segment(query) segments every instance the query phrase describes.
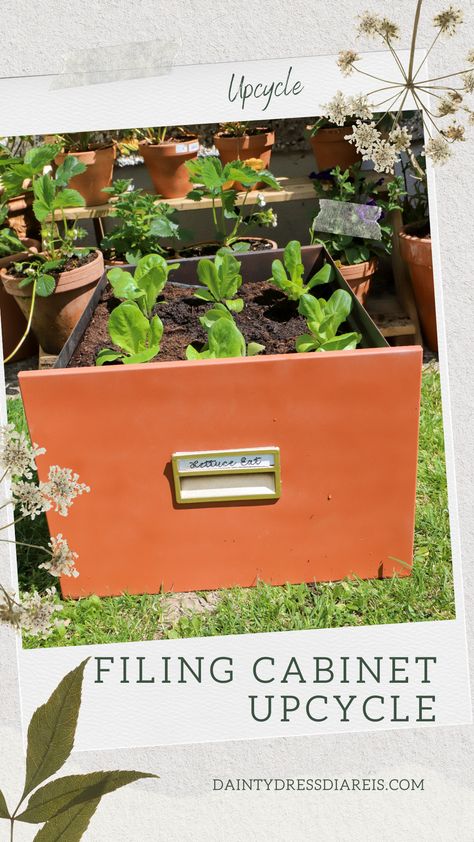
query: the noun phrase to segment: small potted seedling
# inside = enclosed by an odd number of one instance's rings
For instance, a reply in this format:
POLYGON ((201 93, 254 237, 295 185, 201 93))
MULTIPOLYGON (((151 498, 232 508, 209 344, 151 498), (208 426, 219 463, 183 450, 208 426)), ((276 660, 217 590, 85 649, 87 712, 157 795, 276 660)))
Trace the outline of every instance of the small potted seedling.
POLYGON ((73 156, 84 165, 84 170, 78 172, 71 178, 69 186, 81 194, 87 207, 106 203, 103 190, 111 185, 116 152, 116 145, 107 134, 96 132, 78 132, 80 133, 64 134, 55 136, 55 140, 60 144, 61 150, 55 157, 56 166, 63 164, 68 156, 73 156))
POLYGON ((69 183, 73 177, 85 171, 85 165, 73 156, 68 156, 53 175, 50 165, 58 153, 58 145, 48 144, 29 150, 21 164, 12 163, 10 173, 11 190, 15 190, 15 179, 20 185, 26 176, 31 180, 34 197, 33 211, 41 227, 42 251, 36 254, 29 254, 1 272, 2 282, 7 293, 13 296, 27 319, 27 327, 20 343, 25 339, 31 326, 42 348, 48 353, 55 354, 59 352, 78 320, 103 272, 104 265, 102 253, 87 247, 79 247, 76 241, 86 234, 74 224, 69 226, 64 216, 65 208, 84 206, 84 199, 76 190, 69 187, 69 183), (56 213, 61 216, 61 226, 55 221, 56 213), (42 172, 46 166, 49 172, 42 172))
POLYGON ((197 157, 199 150, 199 141, 196 135, 189 133, 183 128, 153 127, 137 130, 136 133, 140 141, 139 148, 153 183, 156 193, 165 198, 173 198, 184 197, 191 188, 189 174, 185 166, 186 162, 197 157))
POLYGON ((117 225, 102 239, 101 248, 107 253, 107 263, 136 263, 141 257, 153 253, 172 258, 176 252, 174 244, 186 235, 175 220, 176 210, 166 203, 157 201, 156 196, 134 188, 131 179, 115 180, 113 185, 103 191, 109 195, 113 209, 110 215, 117 220, 117 225), (161 243, 163 239, 171 244, 165 247, 161 243))
POLYGON ((244 229, 252 226, 275 227, 277 223, 277 217, 271 208, 265 208, 266 201, 262 194, 257 195, 255 200, 259 209, 247 214, 246 212, 251 191, 255 191, 258 183, 263 183, 266 187, 276 190, 281 190, 280 184, 270 171, 264 170, 257 171, 246 163, 236 160, 223 166, 219 158, 208 156, 189 161, 186 165, 193 188, 188 194, 188 198, 198 202, 204 199, 211 200, 212 217, 214 225, 214 243, 200 244, 183 252, 186 257, 188 254, 200 256, 204 253, 212 254, 224 245, 236 251, 243 252, 276 247, 274 241, 246 236, 244 229), (243 195, 238 198, 236 181, 244 186, 243 195))
MULTIPOLYGON (((37 343, 31 334, 15 354, 15 351, 26 329, 26 320, 13 297, 7 294, 0 282, 0 307, 2 330, 3 358, 8 359, 21 360, 33 355, 37 350, 37 343)), ((8 211, 8 203, 0 204, 0 269, 6 268, 15 262, 26 257, 29 251, 33 253, 40 250, 40 242, 33 239, 24 237, 19 238, 15 231, 7 225, 8 211)))

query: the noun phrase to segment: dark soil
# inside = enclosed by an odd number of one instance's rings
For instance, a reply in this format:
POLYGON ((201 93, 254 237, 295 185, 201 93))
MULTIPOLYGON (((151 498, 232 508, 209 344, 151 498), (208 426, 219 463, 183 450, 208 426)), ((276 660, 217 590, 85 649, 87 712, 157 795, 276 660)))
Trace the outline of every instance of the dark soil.
MULTIPOLYGON (((87 254, 79 256, 72 256, 69 258, 56 270, 47 273, 50 274, 56 279, 58 279, 59 275, 66 271, 72 270, 80 267, 86 265, 96 259, 97 255, 97 251, 93 251, 87 254)), ((24 277, 24 272, 16 272, 13 265, 9 270, 9 274, 14 277, 24 277)))
MULTIPOLYGON (((295 353, 295 340, 297 336, 307 331, 306 322, 297 312, 297 303, 289 301, 283 293, 265 281, 242 284, 238 294, 246 302, 243 311, 234 317, 248 344, 253 341, 265 345, 264 354, 295 353)), ((209 304, 193 297, 193 288, 168 285, 154 312, 158 314, 163 322, 164 330, 160 352, 154 361, 158 362, 186 360, 185 350, 188 344, 194 344, 199 351, 206 340, 206 334, 199 322, 199 316, 210 308, 209 304)), ((97 308, 70 362, 69 367, 94 366, 98 352, 104 348, 114 348, 107 331, 108 315, 120 302, 114 298, 111 287, 107 287, 97 308)))
MULTIPOLYGON (((217 243, 200 243, 180 250, 177 256, 185 258, 192 257, 214 256, 220 247, 217 243)), ((240 243, 250 243, 249 252, 269 250, 275 247, 273 242, 264 238, 249 238, 247 239, 242 237, 237 241, 240 243)))

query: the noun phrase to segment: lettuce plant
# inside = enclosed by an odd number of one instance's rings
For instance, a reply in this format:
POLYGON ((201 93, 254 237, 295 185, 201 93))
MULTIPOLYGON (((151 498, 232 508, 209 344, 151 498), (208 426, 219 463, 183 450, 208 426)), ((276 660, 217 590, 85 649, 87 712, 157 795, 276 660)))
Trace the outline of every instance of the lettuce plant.
POLYGON ((213 303, 216 311, 230 311, 237 314, 242 311, 244 304, 243 299, 235 297, 242 283, 242 277, 240 271, 240 263, 229 248, 222 248, 217 253, 214 261, 204 258, 198 262, 197 271, 198 279, 204 288, 195 290, 194 296, 199 299, 213 303))
POLYGON ((333 270, 330 264, 326 264, 313 276, 305 284, 304 277, 304 267, 301 256, 301 244, 297 241, 290 241, 284 249, 283 263, 278 258, 272 262, 272 276, 271 280, 290 300, 298 301, 315 286, 325 284, 331 281, 333 277, 333 270))
POLYGON ((191 360, 224 358, 253 356, 262 352, 265 348, 258 343, 252 342, 247 345, 244 337, 233 320, 232 314, 228 311, 212 310, 208 312, 209 321, 203 325, 207 329, 208 340, 203 349, 199 352, 190 344, 186 350, 186 359, 191 360))
POLYGON ((148 362, 159 353, 163 329, 163 324, 158 315, 153 315, 153 311, 166 283, 171 270, 177 268, 179 264, 168 264, 160 255, 152 254, 139 259, 134 275, 118 267, 111 269, 107 275, 115 295, 122 303, 113 310, 108 321, 107 328, 111 341, 121 350, 102 349, 97 356, 96 365, 117 362, 127 364, 148 362))
POLYGON ((220 245, 231 247, 235 250, 244 251, 249 249, 247 244, 237 242, 242 235, 242 226, 258 225, 273 226, 276 222, 276 217, 271 210, 253 212, 246 216, 244 212, 250 191, 255 189, 259 182, 278 191, 281 187, 275 177, 267 169, 257 169, 240 160, 233 161, 223 166, 219 158, 211 156, 189 160, 186 164, 191 181, 195 186, 188 194, 188 198, 199 201, 206 197, 211 200, 216 239, 220 245), (236 183, 241 184, 244 190, 239 208, 236 204, 237 194, 236 183))
POLYGON ((178 240, 182 238, 184 233, 174 219, 176 210, 166 203, 162 202, 157 203, 155 195, 145 193, 141 190, 133 188, 132 179, 119 179, 109 188, 105 188, 103 192, 108 193, 113 200, 111 215, 118 220, 117 226, 103 238, 101 245, 102 249, 113 251, 118 257, 125 257, 129 263, 136 263, 144 255, 155 253, 163 255, 167 252, 160 244, 159 240, 164 238, 178 240))
POLYGON ((352 308, 352 301, 349 292, 338 288, 328 300, 320 299, 311 294, 304 294, 300 297, 298 312, 306 318, 310 334, 305 334, 296 338, 296 351, 301 352, 347 350, 356 348, 361 339, 361 334, 354 332, 337 335, 338 328, 348 317, 352 308))

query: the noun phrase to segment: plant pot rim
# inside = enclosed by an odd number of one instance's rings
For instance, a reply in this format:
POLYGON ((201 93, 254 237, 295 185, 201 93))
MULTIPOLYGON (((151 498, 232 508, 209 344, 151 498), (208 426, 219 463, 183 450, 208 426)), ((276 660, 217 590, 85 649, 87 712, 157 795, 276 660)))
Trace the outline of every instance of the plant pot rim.
MULTIPOLYGON (((104 271, 104 260, 102 252, 95 250, 95 259, 81 266, 62 272, 59 274, 55 289, 51 295, 59 294, 73 290, 92 283, 96 280, 101 277, 104 271)), ((7 293, 20 298, 31 298, 30 287, 22 288, 18 287, 19 279, 10 275, 7 269, 0 269, 0 277, 4 288, 7 293)))
MULTIPOLYGON (((271 243, 272 249, 263 249, 260 251, 268 251, 279 248, 277 242, 268 237, 248 236, 243 236, 238 238, 237 242, 247 241, 256 242, 264 241, 265 242, 271 243)), ((200 241, 184 248, 183 251, 201 246, 217 246, 219 249, 225 247, 217 241, 212 240, 210 241, 200 241)), ((179 255, 175 258, 178 262, 181 259, 186 259, 186 256, 182 257, 179 255)), ((195 255, 191 255, 192 258, 202 259, 202 257, 195 255)), ((212 257, 216 255, 207 255, 206 257, 212 257)), ((253 253, 250 251, 244 253, 246 254, 253 253)))
MULTIPOLYGON (((311 139, 317 138, 320 134, 324 133, 327 135, 331 135, 339 137, 343 132, 349 132, 353 124, 348 125, 350 126, 345 126, 323 127, 318 129, 317 132, 311 135, 311 139)), ((309 131, 313 130, 314 126, 309 125, 305 127, 309 131)))
POLYGON ((139 147, 147 148, 151 148, 155 149, 167 147, 174 147, 178 144, 182 143, 184 144, 197 142, 199 139, 197 135, 195 137, 194 135, 190 137, 179 141, 177 140, 171 141, 167 140, 157 143, 151 143, 144 139, 144 140, 139 141, 139 147))
POLYGON ((241 139, 249 139, 266 137, 270 138, 275 136, 275 131, 265 128, 261 128, 263 129, 253 134, 233 135, 229 135, 224 132, 218 132, 214 133, 213 137, 223 141, 235 141, 241 139))
POLYGON ((400 229, 399 233, 399 237, 408 240, 412 240, 424 242, 431 244, 431 235, 426 236, 420 236, 416 234, 416 231, 425 228, 428 221, 422 222, 416 222, 405 225, 400 229))
POLYGON ((378 257, 374 257, 369 260, 351 264, 344 264, 338 265, 336 261, 337 268, 342 272, 345 271, 359 275, 362 273, 364 276, 373 274, 377 269, 379 262, 378 257))

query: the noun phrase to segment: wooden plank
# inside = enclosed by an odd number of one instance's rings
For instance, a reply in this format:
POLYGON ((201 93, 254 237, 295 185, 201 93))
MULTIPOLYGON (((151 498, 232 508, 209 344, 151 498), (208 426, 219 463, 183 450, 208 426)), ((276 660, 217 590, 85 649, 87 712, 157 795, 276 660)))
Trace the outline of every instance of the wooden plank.
POLYGON ((379 330, 385 338, 405 336, 410 337, 415 344, 418 344, 416 337, 417 333, 416 326, 411 319, 404 311, 397 297, 393 295, 385 294, 385 295, 369 298, 366 308, 369 314, 377 326, 379 330))
MULTIPOLYGON (((256 204, 258 196, 262 193, 268 203, 276 203, 316 198, 312 181, 305 177, 291 178, 281 177, 277 179, 283 190, 266 189, 250 191, 246 200, 246 205, 256 204)), ((113 211, 113 202, 91 207, 66 209, 55 213, 55 219, 63 219, 63 212, 66 219, 98 219, 110 216, 113 211)), ((173 199, 164 199, 157 197, 156 203, 165 202, 178 210, 199 210, 211 208, 212 204, 211 199, 203 199, 199 202, 184 197, 173 199)), ((246 194, 242 192, 237 194, 236 205, 242 204, 246 194)), ((216 200, 216 205, 221 204, 216 200)))

